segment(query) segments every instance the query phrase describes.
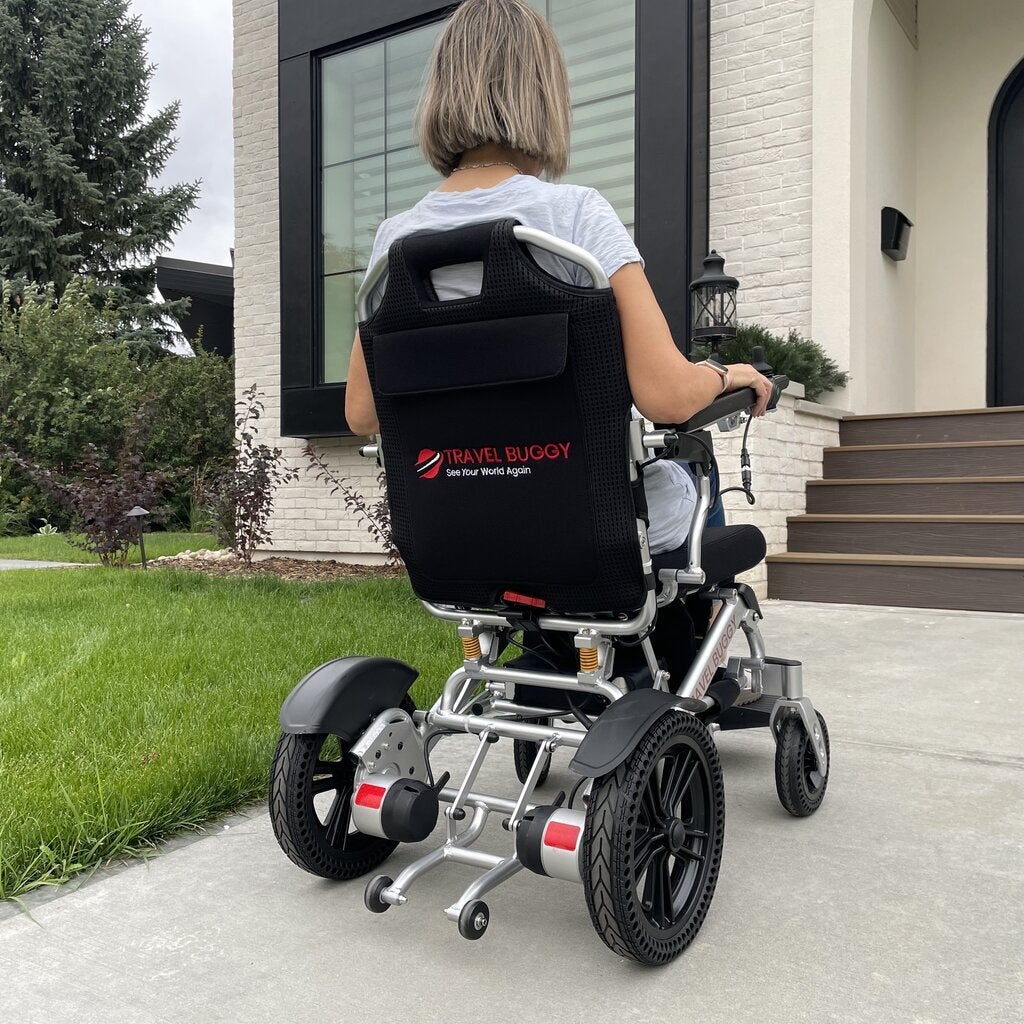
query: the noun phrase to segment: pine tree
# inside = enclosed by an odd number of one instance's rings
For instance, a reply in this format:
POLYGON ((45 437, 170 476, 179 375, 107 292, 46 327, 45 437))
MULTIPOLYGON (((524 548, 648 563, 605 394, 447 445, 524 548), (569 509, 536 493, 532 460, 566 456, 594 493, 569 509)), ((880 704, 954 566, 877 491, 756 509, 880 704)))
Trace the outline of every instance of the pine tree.
POLYGON ((148 118, 144 113, 153 71, 146 57, 147 30, 128 11, 128 0, 0 0, 0 269, 4 276, 42 285, 52 281, 58 298, 75 275, 91 275, 99 283, 98 301, 113 301, 120 314, 127 339, 151 343, 160 337, 159 319, 172 311, 172 304, 157 305, 151 300, 156 278, 155 259, 186 220, 198 197, 198 181, 158 189, 150 182, 161 172, 174 149, 179 105, 174 103, 148 118))

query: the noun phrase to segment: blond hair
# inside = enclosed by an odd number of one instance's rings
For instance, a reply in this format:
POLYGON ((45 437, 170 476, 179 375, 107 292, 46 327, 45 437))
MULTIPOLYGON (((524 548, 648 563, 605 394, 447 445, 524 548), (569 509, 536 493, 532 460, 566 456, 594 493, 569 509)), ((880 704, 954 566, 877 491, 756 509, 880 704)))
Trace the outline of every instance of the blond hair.
POLYGON ((558 179, 568 165, 571 114, 567 71, 557 40, 547 21, 523 0, 464 0, 443 29, 430 60, 416 118, 420 146, 428 162, 442 175, 450 174, 465 152, 490 142, 505 146, 537 159, 551 178, 558 179))

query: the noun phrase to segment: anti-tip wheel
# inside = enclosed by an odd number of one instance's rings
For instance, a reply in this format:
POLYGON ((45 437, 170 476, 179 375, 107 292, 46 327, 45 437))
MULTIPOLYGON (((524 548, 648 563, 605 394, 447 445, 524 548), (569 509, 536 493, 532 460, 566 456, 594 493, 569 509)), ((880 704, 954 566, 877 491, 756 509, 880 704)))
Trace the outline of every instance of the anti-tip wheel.
POLYGON ((371 879, 364 892, 364 903, 368 910, 374 913, 383 913, 389 909, 391 905, 382 899, 382 893, 393 884, 393 879, 386 875, 381 874, 371 879))
POLYGON ((471 900, 465 905, 460 913, 458 924, 460 934, 466 939, 473 940, 481 938, 487 929, 489 922, 489 909, 486 903, 481 900, 471 900))
POLYGON ((831 758, 828 729, 822 714, 817 714, 827 755, 828 767, 824 776, 819 770, 812 745, 800 716, 796 714, 789 714, 783 721, 779 730, 775 764, 775 774, 778 797, 784 808, 792 815, 802 817, 811 815, 820 807, 826 792, 831 765, 831 758))

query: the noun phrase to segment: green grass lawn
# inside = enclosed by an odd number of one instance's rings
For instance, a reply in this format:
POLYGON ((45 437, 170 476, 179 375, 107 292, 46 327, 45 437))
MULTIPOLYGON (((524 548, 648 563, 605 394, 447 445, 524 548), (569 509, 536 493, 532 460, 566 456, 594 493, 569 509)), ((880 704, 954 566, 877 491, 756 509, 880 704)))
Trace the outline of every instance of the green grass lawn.
MULTIPOLYGON (((98 563, 100 558, 71 544, 64 535, 48 536, 33 536, 19 537, 0 537, 0 559, 24 559, 48 561, 82 563, 98 563)), ((161 532, 146 534, 145 541, 147 560, 168 555, 177 554, 186 550, 214 549, 218 546, 214 535, 204 533, 161 532)), ((140 562, 138 547, 134 547, 130 552, 129 561, 140 562)))
POLYGON ((272 576, 241 580, 166 570, 143 573, 99 569, 85 573, 66 570, 0 572, 0 857, 0 900, 44 884, 56 884, 81 870, 118 855, 141 852, 159 838, 264 795, 269 764, 278 733, 277 715, 284 697, 305 673, 329 659, 351 653, 398 656, 422 671, 412 693, 420 706, 431 703, 460 657, 453 628, 426 615, 403 578, 311 584, 285 583, 272 576))

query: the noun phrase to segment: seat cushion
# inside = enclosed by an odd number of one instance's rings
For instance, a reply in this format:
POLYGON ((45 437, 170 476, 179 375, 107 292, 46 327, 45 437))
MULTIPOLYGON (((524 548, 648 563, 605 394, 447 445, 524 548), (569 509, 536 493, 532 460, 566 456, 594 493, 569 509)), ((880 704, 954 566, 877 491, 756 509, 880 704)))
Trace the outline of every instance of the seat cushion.
MULTIPOLYGON (((758 565, 766 556, 766 542, 760 530, 749 524, 704 529, 702 545, 702 567, 708 584, 718 583, 731 578, 758 565)), ((686 569, 688 562, 688 546, 684 545, 669 552, 654 555, 653 560, 655 572, 665 569, 686 569)))

